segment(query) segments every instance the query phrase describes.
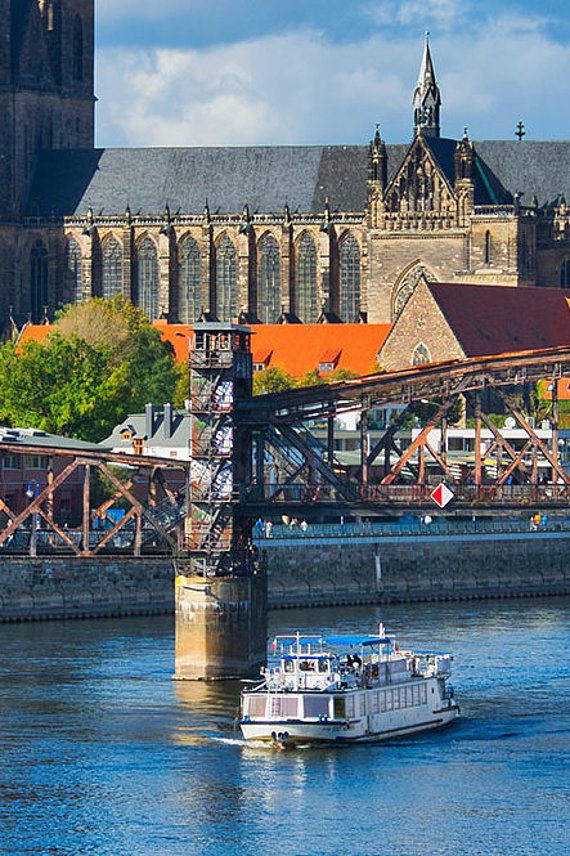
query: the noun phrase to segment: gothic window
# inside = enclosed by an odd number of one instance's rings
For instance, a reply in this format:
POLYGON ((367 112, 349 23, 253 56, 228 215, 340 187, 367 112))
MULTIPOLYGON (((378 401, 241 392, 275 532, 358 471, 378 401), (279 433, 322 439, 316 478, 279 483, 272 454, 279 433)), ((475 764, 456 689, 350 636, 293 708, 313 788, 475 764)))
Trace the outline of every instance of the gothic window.
POLYGON ((30 305, 32 320, 37 323, 43 318, 44 311, 48 304, 48 255, 47 250, 41 239, 38 239, 32 247, 30 255, 30 305))
POLYGON ((413 293, 420 279, 427 280, 428 270, 423 266, 418 266, 410 270, 401 283, 397 291, 394 304, 394 317, 397 318, 413 293))
POLYGON ((491 247, 492 249, 491 240, 491 235, 490 231, 486 231, 485 236, 484 261, 485 264, 490 264, 491 260, 491 247))
POLYGON ((304 232, 299 242, 297 253, 297 278, 296 301, 296 312, 300 320, 305 323, 313 323, 317 322, 316 266, 317 256, 314 242, 308 232, 304 232))
POLYGON ((146 237, 140 243, 138 249, 137 267, 138 279, 138 295, 139 305, 145 312, 151 321, 158 317, 158 264, 156 247, 150 238, 146 237))
POLYGON ((562 264, 560 272, 560 286, 563 288, 570 288, 570 259, 566 259, 562 264))
POLYGON ((76 16, 74 21, 73 30, 73 51, 72 62, 73 80, 80 83, 83 79, 83 53, 84 49, 83 44, 83 25, 80 17, 76 16))
POLYGON ((259 318, 262 323, 275 323, 279 317, 280 275, 280 262, 279 249, 276 239, 268 235, 261 243, 259 251, 260 263, 258 287, 258 301, 257 310, 259 318))
POLYGON ((180 285, 179 300, 179 316, 182 323, 190 323, 199 319, 201 310, 200 299, 200 252, 197 242, 191 237, 186 237, 181 244, 179 253, 180 263, 180 272, 179 281, 180 285))
POLYGON ((217 289, 216 298, 217 315, 220 321, 229 321, 237 315, 237 293, 236 270, 236 250, 234 244, 225 234, 219 243, 216 254, 216 285, 217 289))
POLYGON ((81 250, 79 244, 74 238, 70 238, 66 246, 65 257, 65 300, 76 303, 80 303, 82 299, 82 271, 81 250))
POLYGON ((425 364, 431 362, 431 357, 428 349, 426 345, 420 342, 415 348, 412 355, 412 365, 415 366, 425 364))
POLYGON ((357 320, 360 310, 360 254, 358 242, 352 234, 348 234, 341 240, 340 257, 341 289, 341 319, 345 322, 352 323, 357 320))
POLYGON ((123 256, 121 247, 115 239, 111 238, 105 245, 103 251, 102 282, 103 280, 103 297, 106 299, 112 299, 113 297, 122 293, 122 272, 123 256))

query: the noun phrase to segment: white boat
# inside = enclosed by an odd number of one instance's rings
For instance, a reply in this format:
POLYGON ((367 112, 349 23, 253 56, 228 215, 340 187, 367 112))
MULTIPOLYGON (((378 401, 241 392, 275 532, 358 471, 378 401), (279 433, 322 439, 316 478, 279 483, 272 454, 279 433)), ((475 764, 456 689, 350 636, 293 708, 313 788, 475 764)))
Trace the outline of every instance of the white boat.
POLYGON ((380 625, 378 636, 310 636, 299 634, 276 637, 271 647, 279 657, 279 665, 262 670, 262 682, 242 691, 240 725, 246 741, 266 741, 280 748, 298 744, 363 742, 395 738, 450 724, 459 714, 459 707, 454 700, 450 682, 452 656, 446 653, 401 651, 380 625))

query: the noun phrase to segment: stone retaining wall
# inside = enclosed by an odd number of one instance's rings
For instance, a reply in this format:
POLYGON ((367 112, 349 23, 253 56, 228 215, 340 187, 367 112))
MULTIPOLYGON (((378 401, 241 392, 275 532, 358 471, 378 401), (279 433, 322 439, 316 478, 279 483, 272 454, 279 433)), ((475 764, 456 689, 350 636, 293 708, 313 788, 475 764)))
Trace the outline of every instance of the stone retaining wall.
POLYGON ((2 557, 0 561, 0 621, 115 616, 172 612, 174 608, 174 570, 172 560, 167 558, 111 558, 107 559, 67 558, 41 559, 2 557))
MULTIPOLYGON (((474 599, 570 593, 570 536, 561 532, 497 537, 472 535, 449 538, 333 539, 291 539, 262 543, 259 551, 267 569, 269 608, 368 603, 474 599)), ((0 621, 169 613, 174 611, 174 566, 169 558, 45 559, 3 557, 0 564, 0 621)))
POLYGON ((390 544, 378 538, 374 543, 331 543, 332 539, 320 544, 316 540, 295 545, 291 542, 261 546, 261 553, 268 569, 269 607, 279 608, 309 605, 332 605, 374 602, 402 602, 561 594, 570 593, 570 536, 556 537, 544 535, 537 537, 513 536, 499 540, 474 536, 456 537, 452 539, 392 539, 390 544))

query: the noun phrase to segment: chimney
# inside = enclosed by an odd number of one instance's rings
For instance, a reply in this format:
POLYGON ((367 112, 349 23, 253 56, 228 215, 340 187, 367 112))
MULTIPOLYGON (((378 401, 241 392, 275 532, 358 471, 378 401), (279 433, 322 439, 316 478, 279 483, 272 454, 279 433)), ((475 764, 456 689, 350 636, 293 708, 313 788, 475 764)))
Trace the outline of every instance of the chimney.
POLYGON ((154 409, 152 403, 147 403, 145 407, 145 432, 147 440, 151 439, 153 435, 154 419, 154 409))
POLYGON ((172 403, 164 403, 164 420, 163 429, 164 439, 171 439, 172 435, 172 403))

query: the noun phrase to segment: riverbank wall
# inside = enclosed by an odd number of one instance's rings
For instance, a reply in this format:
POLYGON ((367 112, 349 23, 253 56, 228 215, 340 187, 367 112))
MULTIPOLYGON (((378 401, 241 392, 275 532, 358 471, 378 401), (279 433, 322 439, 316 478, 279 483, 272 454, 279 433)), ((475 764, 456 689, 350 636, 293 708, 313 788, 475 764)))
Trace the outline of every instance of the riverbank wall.
POLYGON ((368 603, 398 603, 420 601, 442 601, 565 594, 570 593, 570 534, 565 532, 530 532, 513 534, 432 535, 424 537, 418 535, 363 538, 314 538, 267 539, 257 544, 268 572, 269 608, 368 603))
MULTIPOLYGON (((459 600, 570 594, 570 532, 530 532, 526 533, 442 535, 403 535, 360 537, 301 537, 261 539, 255 543, 268 578, 268 603, 270 609, 374 603, 393 603, 459 600)), ((0 622, 173 613, 175 567, 169 557, 117 558, 38 558, 3 556, 0 562, 0 622)))
POLYGON ((174 586, 175 572, 172 559, 166 557, 146 558, 38 558, 3 556, 0 560, 0 621, 41 620, 68 618, 113 617, 129 615, 172 613, 174 609, 174 586))

